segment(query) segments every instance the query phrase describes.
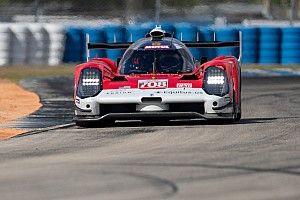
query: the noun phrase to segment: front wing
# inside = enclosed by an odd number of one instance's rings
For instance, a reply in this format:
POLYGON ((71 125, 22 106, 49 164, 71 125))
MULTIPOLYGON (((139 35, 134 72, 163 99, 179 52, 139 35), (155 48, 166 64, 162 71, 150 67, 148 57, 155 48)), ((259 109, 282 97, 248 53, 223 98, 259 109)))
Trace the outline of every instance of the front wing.
POLYGON ((222 97, 207 94, 202 88, 168 88, 166 89, 121 89, 103 90, 96 96, 83 99, 76 97, 75 102, 75 121, 95 121, 107 119, 111 119, 120 120, 124 119, 129 120, 157 117, 173 119, 183 119, 204 118, 208 119, 221 118, 232 118, 234 112, 231 98, 228 94, 222 97))

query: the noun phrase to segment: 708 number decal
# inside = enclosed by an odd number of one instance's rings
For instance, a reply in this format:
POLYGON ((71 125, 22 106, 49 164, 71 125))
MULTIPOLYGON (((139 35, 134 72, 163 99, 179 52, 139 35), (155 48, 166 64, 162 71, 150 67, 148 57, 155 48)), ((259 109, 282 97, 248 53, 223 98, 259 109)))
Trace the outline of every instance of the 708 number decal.
POLYGON ((168 86, 168 81, 167 79, 165 80, 139 80, 138 83, 138 87, 141 89, 160 89, 167 88, 168 86))

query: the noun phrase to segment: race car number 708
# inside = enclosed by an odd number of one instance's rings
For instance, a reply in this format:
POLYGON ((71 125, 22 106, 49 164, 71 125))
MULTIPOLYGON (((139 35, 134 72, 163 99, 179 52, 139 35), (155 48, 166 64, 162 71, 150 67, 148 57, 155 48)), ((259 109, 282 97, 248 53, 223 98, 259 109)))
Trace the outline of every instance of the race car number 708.
POLYGON ((159 89, 163 88, 167 88, 168 86, 168 81, 167 79, 165 80, 139 80, 138 83, 139 88, 144 89, 150 89, 161 88, 159 89))

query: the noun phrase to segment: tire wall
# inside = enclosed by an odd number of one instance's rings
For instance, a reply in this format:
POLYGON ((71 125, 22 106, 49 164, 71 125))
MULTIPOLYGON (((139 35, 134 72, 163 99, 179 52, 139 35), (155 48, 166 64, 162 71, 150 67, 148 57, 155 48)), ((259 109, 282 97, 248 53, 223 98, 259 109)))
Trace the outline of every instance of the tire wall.
POLYGON ((286 27, 288 28, 283 28, 281 29, 282 33, 281 48, 281 53, 280 57, 282 65, 283 64, 289 64, 300 63, 300 27, 290 28, 292 27, 286 27))
POLYGON ((259 54, 259 29, 254 27, 253 28, 249 27, 251 28, 241 28, 240 30, 242 33, 242 44, 243 44, 242 48, 243 58, 242 62, 246 64, 256 63, 258 62, 259 54))
MULTIPOLYGON (((197 28, 195 25, 188 23, 177 23, 173 26, 175 26, 175 38, 181 41, 189 41, 196 42, 197 40, 197 28)), ((200 58, 200 49, 196 48, 190 48, 190 50, 192 54, 195 58, 199 60, 200 58)))
MULTIPOLYGON (((135 24, 126 26, 120 25, 107 25, 93 27, 57 24, 19 23, 0 23, 0 66, 11 65, 22 65, 26 64, 35 65, 57 65, 63 63, 79 63, 86 60, 86 49, 85 44, 86 38, 86 34, 90 34, 90 42, 115 43, 134 42, 143 37, 152 29, 155 27, 155 23, 151 22, 135 24)), ((243 36, 243 49, 242 47, 243 58, 242 62, 246 64, 300 64, 300 27, 247 27, 243 26, 227 27, 207 27, 200 26, 190 23, 174 23, 162 22, 161 24, 163 29, 172 34, 176 38, 183 41, 202 42, 214 41, 214 39, 221 41, 239 40, 239 31, 241 31, 243 36)), ((239 53, 239 48, 214 48, 190 49, 193 56, 198 60, 203 56, 212 59, 217 56, 222 55, 232 55, 238 57, 239 53)), ((95 49, 90 51, 91 58, 100 57, 108 57, 115 61, 122 56, 125 50, 99 50, 95 49)))
POLYGON ((69 26, 71 27, 66 27, 66 37, 65 50, 63 60, 64 62, 69 63, 81 62, 84 60, 82 56, 85 48, 83 40, 84 35, 83 34, 83 27, 69 26))
MULTIPOLYGON (((205 27, 200 26, 197 30, 198 36, 198 41, 201 42, 210 42, 214 41, 214 31, 212 29, 205 27)), ((199 51, 200 55, 200 59, 202 57, 206 57, 210 60, 216 57, 217 53, 215 48, 200 48, 199 51)))
MULTIPOLYGON (((126 35, 126 28, 122 26, 112 25, 104 28, 105 32, 106 42, 109 43, 123 43, 127 41, 126 35)), ((121 58, 125 51, 125 50, 114 49, 112 50, 106 50, 106 54, 107 58, 109 58, 115 61, 118 59, 116 58, 121 58)))
POLYGON ((261 64, 273 64, 280 63, 280 55, 281 37, 281 33, 280 28, 272 27, 263 27, 259 29, 260 36, 259 39, 259 58, 258 62, 261 64))
POLYGON ((0 27, 0 66, 8 65, 10 62, 10 46, 12 38, 12 36, 11 31, 8 24, 2 24, 0 27))
POLYGON ((64 50, 66 45, 65 40, 66 35, 65 32, 65 27, 62 25, 49 24, 27 23, 0 23, 0 66, 11 65, 23 65, 27 64, 34 65, 57 65, 62 63, 64 54, 64 50))
MULTIPOLYGON (((215 28, 214 31, 216 35, 216 40, 219 41, 238 41, 239 39, 239 30, 234 28, 215 28)), ((237 47, 224 47, 222 48, 217 48, 216 51, 217 56, 234 56, 238 58, 239 56, 239 48, 237 47)))

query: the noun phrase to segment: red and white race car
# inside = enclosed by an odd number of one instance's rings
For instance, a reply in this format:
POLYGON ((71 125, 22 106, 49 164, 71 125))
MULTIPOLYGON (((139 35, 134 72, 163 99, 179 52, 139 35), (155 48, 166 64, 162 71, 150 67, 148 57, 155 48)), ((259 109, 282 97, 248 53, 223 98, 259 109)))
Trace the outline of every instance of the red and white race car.
POLYGON ((199 63, 194 59, 188 48, 211 48, 234 47, 240 46, 240 41, 218 41, 201 43, 197 42, 182 42, 174 38, 159 27, 157 27, 144 37, 132 44, 128 43, 124 44, 89 43, 87 37, 87 54, 89 58, 89 49, 109 49, 128 48, 120 61, 116 63, 108 58, 95 58, 77 66, 75 70, 75 88, 74 92, 75 108, 75 121, 77 125, 84 126, 96 123, 103 124, 117 120, 139 120, 146 121, 201 118, 210 119, 226 119, 230 121, 238 121, 241 117, 241 72, 239 60, 232 56, 219 56, 209 61, 204 56, 199 63))

